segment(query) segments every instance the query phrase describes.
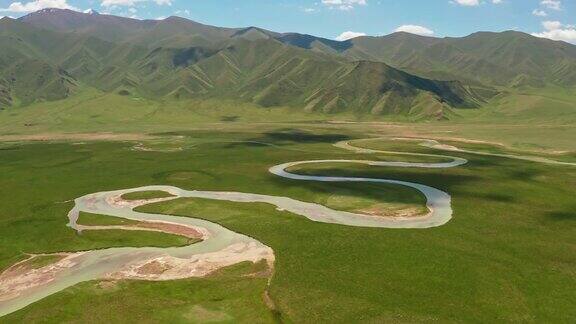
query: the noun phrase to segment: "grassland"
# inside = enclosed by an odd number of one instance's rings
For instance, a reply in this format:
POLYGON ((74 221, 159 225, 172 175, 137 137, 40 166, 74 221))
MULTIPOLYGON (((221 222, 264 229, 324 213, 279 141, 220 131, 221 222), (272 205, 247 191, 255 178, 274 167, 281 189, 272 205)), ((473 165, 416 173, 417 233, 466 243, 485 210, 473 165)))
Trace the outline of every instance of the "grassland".
POLYGON ((116 226, 133 225, 138 223, 137 221, 116 217, 81 212, 78 219, 78 224, 90 226, 105 226, 107 225, 116 226))
POLYGON ((165 191, 141 191, 143 192, 138 192, 130 193, 122 195, 122 199, 129 200, 146 200, 162 198, 167 198, 175 196, 165 191))
MULTIPOLYGON (((36 103, 30 106, 0 110, 0 140, 16 141, 30 134, 49 142, 56 135, 82 133, 131 133, 132 137, 140 135, 206 131, 253 133, 253 138, 259 138, 261 133, 274 132, 281 128, 314 129, 320 132, 343 133, 360 137, 373 136, 404 136, 472 139, 500 143, 516 149, 543 151, 576 151, 576 100, 573 95, 574 91, 552 88, 515 91, 494 99, 480 109, 456 110, 457 116, 450 121, 425 121, 407 124, 402 122, 410 120, 403 115, 387 116, 355 115, 347 112, 332 114, 308 113, 298 109, 287 107, 264 108, 253 104, 218 99, 200 100, 149 100, 136 95, 127 96, 105 93, 89 88, 84 88, 74 96, 62 101, 36 103)), ((180 139, 172 137, 168 139, 160 137, 155 141, 149 140, 144 148, 168 153, 197 143, 183 143, 180 139)), ((80 143, 86 139, 76 139, 80 143)))
MULTIPOLYGON (((270 292, 284 321, 317 322, 327 318, 337 322, 369 321, 422 322, 426 321, 459 322, 521 321, 526 322, 566 322, 575 317, 576 252, 573 242, 576 231, 572 225, 576 219, 573 189, 576 185, 576 168, 560 167, 494 157, 455 153, 470 160, 467 166, 442 170, 383 168, 342 164, 301 166, 300 173, 380 177, 424 183, 448 192, 453 196, 454 219, 444 227, 426 230, 394 230, 355 228, 311 222, 301 217, 278 211, 267 205, 184 199, 143 207, 150 211, 205 218, 256 238, 274 249, 277 259, 270 292)), ((134 151, 132 142, 94 142, 78 145, 67 143, 5 144, 0 155, 0 194, 11 198, 0 206, 0 267, 6 266, 30 253, 81 250, 115 245, 115 237, 102 237, 89 241, 65 227, 65 215, 72 205, 64 202, 87 193, 156 184, 166 184, 192 189, 254 192, 330 204, 331 197, 341 197, 347 204, 332 206, 355 209, 354 202, 422 206, 422 199, 413 191, 392 186, 313 183, 280 179, 266 172, 271 165, 296 160, 352 158, 350 153, 331 146, 333 142, 358 135, 358 131, 335 132, 332 125, 320 125, 314 133, 280 131, 263 133, 234 131, 234 126, 226 132, 195 131, 169 134, 181 136, 189 149, 172 153, 134 151), (276 146, 236 142, 243 140, 269 142, 276 146)), ((274 321, 274 316, 262 300, 266 280, 242 276, 243 265, 207 279, 159 283, 135 282, 117 283, 117 288, 98 293, 99 282, 90 282, 76 286, 2 319, 6 321, 34 320, 46 315, 55 321, 87 318, 91 314, 102 314, 102 321, 121 322, 129 316, 143 316, 151 322, 199 320, 198 309, 204 314, 224 313, 238 320, 254 318, 262 322, 274 321), (71 305, 65 309, 53 305, 71 305)), ((394 147, 408 152, 439 153, 410 143, 393 143, 394 147)), ((376 155, 354 154, 355 159, 374 159, 376 155)))

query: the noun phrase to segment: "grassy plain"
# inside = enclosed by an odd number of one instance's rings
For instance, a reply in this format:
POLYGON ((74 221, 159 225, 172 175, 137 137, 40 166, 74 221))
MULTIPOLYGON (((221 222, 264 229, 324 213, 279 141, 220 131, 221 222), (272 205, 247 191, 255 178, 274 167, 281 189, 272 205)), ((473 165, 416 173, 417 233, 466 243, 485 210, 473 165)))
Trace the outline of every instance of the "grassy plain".
MULTIPOLYGON (((282 128, 314 129, 325 132, 353 134, 360 136, 406 136, 444 138, 472 139, 501 143, 513 148, 543 151, 576 151, 576 100, 574 89, 555 88, 515 90, 493 99, 480 109, 456 110, 451 121, 421 121, 417 123, 403 123, 411 119, 401 115, 356 115, 344 112, 339 114, 308 113, 299 108, 283 107, 264 108, 250 103, 217 99, 203 100, 150 100, 136 96, 121 96, 86 88, 66 100, 36 103, 29 106, 0 110, 0 140, 16 141, 32 135, 47 141, 58 135, 68 134, 72 140, 75 133, 131 133, 132 137, 136 135, 155 134, 171 132, 202 131, 252 133, 270 132, 282 128)), ((170 151, 182 147, 180 139, 172 138, 168 141, 159 137, 159 141, 149 141, 146 147, 170 151)), ((85 136, 75 140, 80 142, 85 140, 85 136)))
POLYGON ((166 198, 173 197, 173 195, 167 192, 163 191, 143 191, 139 192, 129 193, 122 195, 122 199, 129 200, 147 200, 161 198, 166 198))
MULTIPOLYGON (((575 317, 576 248, 573 244, 576 230, 572 225, 576 219, 573 189, 576 185, 576 168, 552 166, 523 161, 459 153, 453 153, 471 160, 467 166, 441 170, 384 168, 338 163, 331 165, 305 165, 298 169, 300 173, 381 177, 423 183, 449 192, 453 196, 454 218, 447 226, 425 230, 368 229, 316 223, 262 204, 246 204, 204 200, 182 199, 141 208, 151 211, 205 218, 256 238, 274 249, 277 259, 270 291, 283 320, 297 322, 317 322, 327 318, 337 322, 370 321, 419 322, 491 322, 495 321, 566 322, 575 317)), ((335 141, 362 136, 357 129, 336 131, 333 124, 318 125, 313 133, 280 131, 259 133, 255 131, 194 131, 168 134, 182 136, 189 149, 172 153, 132 150, 134 142, 90 142, 80 146, 67 143, 4 144, 0 156, 0 194, 11 198, 0 206, 0 266, 4 268, 27 253, 81 250, 115 245, 115 237, 103 237, 88 242, 65 226, 65 215, 72 205, 64 202, 87 193, 156 184, 167 184, 189 189, 239 191, 285 196, 306 201, 328 203, 334 195, 353 201, 367 199, 394 205, 411 203, 422 207, 423 199, 414 191, 393 186, 315 183, 281 179, 266 172, 270 166, 287 161, 318 159, 386 159, 383 155, 352 154, 332 146, 335 141), (266 142, 276 146, 253 143, 266 142)), ((123 282, 105 294, 96 292, 97 282, 84 283, 53 296, 0 320, 8 322, 46 318, 56 321, 82 319, 92 313, 103 313, 102 321, 121 322, 130 314, 145 315, 154 312, 160 315, 144 317, 150 322, 200 320, 199 315, 213 312, 239 320, 253 318, 267 323, 275 320, 274 313, 265 307, 262 297, 267 281, 242 276, 243 265, 207 279, 157 283, 123 282), (64 309, 53 305, 72 305, 64 309), (230 288, 230 296, 221 297, 230 288)), ((393 143, 394 147, 409 152, 440 153, 411 143, 393 143)), ((147 244, 158 239, 147 237, 147 244)))
POLYGON ((103 215, 93 214, 91 213, 81 212, 78 219, 78 224, 90 226, 105 226, 107 225, 116 226, 133 225, 138 223, 137 221, 116 217, 103 215))

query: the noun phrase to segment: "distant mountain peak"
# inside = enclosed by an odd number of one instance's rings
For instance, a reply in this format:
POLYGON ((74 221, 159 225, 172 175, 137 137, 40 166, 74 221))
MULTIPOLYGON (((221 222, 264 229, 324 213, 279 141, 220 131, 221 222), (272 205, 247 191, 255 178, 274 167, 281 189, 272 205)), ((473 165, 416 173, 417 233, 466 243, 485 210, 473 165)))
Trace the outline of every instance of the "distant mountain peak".
POLYGON ((235 32, 231 37, 247 37, 254 40, 264 38, 268 39, 272 37, 272 35, 277 35, 274 33, 257 27, 251 26, 249 27, 240 29, 235 32))
POLYGON ((23 17, 30 16, 41 16, 59 14, 59 15, 66 14, 74 14, 81 15, 84 13, 77 11, 68 9, 52 8, 46 8, 30 13, 23 17))
POLYGON ((93 15, 99 15, 101 14, 97 11, 93 9, 89 9, 83 12, 86 14, 93 15))
POLYGON ((176 16, 170 16, 163 20, 168 21, 180 22, 185 21, 189 21, 191 20, 182 17, 176 16))
POLYGON ((26 20, 32 17, 53 17, 70 16, 83 15, 83 13, 72 10, 67 9, 51 8, 46 8, 35 12, 33 12, 21 17, 19 20, 26 20))
POLYGON ((36 14, 40 14, 53 13, 61 11, 61 9, 55 8, 45 8, 47 9, 43 9, 36 12, 36 14))

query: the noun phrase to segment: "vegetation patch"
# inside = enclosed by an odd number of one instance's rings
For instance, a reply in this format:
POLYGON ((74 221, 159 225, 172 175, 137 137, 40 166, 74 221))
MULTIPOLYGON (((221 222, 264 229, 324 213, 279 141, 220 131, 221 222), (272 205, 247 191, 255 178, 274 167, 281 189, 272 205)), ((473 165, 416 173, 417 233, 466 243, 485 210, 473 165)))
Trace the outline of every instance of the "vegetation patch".
POLYGON ((85 212, 81 212, 78 219, 78 224, 90 226, 114 226, 131 225, 135 225, 139 223, 138 221, 131 220, 123 218, 104 215, 99 215, 85 212))
POLYGON ((164 198, 175 197, 172 194, 165 191, 161 191, 160 190, 156 191, 145 191, 129 193, 122 195, 122 199, 127 200, 147 200, 164 198))
POLYGON ((86 230, 79 234, 80 240, 85 242, 87 246, 93 245, 96 249, 100 242, 104 243, 109 247, 165 247, 184 246, 194 243, 196 240, 191 241, 187 238, 179 235, 150 231, 134 231, 115 229, 108 229, 104 230, 86 230))

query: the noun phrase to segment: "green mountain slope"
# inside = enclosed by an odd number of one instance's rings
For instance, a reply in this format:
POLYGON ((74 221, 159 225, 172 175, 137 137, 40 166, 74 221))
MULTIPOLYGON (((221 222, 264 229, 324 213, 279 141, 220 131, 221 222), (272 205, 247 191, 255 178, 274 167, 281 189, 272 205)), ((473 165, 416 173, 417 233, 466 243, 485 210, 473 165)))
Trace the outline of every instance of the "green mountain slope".
POLYGON ((451 80, 455 79, 466 82, 507 87, 542 87, 550 84, 564 86, 576 85, 576 46, 570 44, 538 38, 519 32, 488 33, 483 32, 460 38, 437 38, 420 36, 401 32, 381 37, 360 37, 347 41, 341 42, 303 34, 291 33, 277 33, 253 27, 245 28, 223 28, 205 25, 182 18, 172 17, 160 21, 150 20, 143 21, 94 13, 80 13, 68 10, 46 9, 19 19, 37 27, 62 32, 72 32, 79 35, 95 37, 109 42, 125 42, 142 47, 155 48, 159 47, 180 48, 199 47, 222 48, 240 38, 249 40, 274 39, 286 44, 321 53, 343 56, 352 60, 379 61, 414 74, 434 79, 451 80))
POLYGON ((524 33, 509 31, 501 33, 480 32, 461 38, 437 38, 420 36, 402 32, 380 37, 360 37, 342 42, 328 40, 308 35, 294 34, 280 35, 277 39, 288 44, 325 53, 342 55, 352 60, 366 60, 383 62, 411 73, 427 77, 448 80, 457 79, 461 81, 508 87, 543 87, 548 85, 569 86, 576 85, 576 45, 534 37, 524 33))
MULTIPOLYGON (((0 108, 15 104, 24 105, 40 100, 54 100, 63 99, 71 95, 77 87, 76 79, 56 64, 51 63, 47 58, 48 54, 40 49, 46 44, 39 34, 30 33, 29 28, 9 19, 1 19, 0 27, 0 108), (30 40, 35 41, 39 46, 31 45, 30 40)), ((58 41, 55 37, 52 41, 58 41)))
POLYGON ((529 86, 540 87, 550 84, 569 86, 576 84, 576 46, 567 43, 538 38, 523 33, 510 31, 501 33, 480 32, 461 38, 450 38, 438 39, 401 33, 382 37, 362 37, 352 40, 354 46, 343 54, 353 58, 360 58, 378 60, 409 71, 430 77, 447 79, 472 80, 487 84, 516 87, 521 86, 529 86))
MULTIPOLYGON (((163 23, 159 23, 147 33, 141 35, 130 42, 117 42, 101 39, 92 33, 76 32, 63 33, 55 30, 40 29, 26 22, 28 18, 20 20, 2 19, 0 37, 8 45, 0 48, 4 62, 0 61, 5 82, 9 87, 2 101, 5 105, 17 98, 23 104, 39 100, 52 100, 64 98, 72 93, 78 84, 125 95, 136 94, 143 97, 180 99, 193 98, 216 98, 239 99, 267 107, 278 106, 304 107, 307 111, 385 114, 397 114, 420 117, 445 118, 451 109, 477 107, 487 96, 458 82, 435 81, 411 75, 379 62, 351 61, 343 57, 289 45, 278 39, 279 35, 255 28, 234 31, 209 28, 199 34, 210 43, 194 40, 185 42, 196 45, 185 47, 160 46, 156 47, 140 45, 146 37, 161 43, 166 39, 156 35, 166 35, 171 33, 163 23), (12 75, 19 75, 14 83, 12 75)), ((189 26, 197 24, 185 20, 168 19, 165 23, 189 26)), ((41 16, 50 16, 55 12, 59 15, 63 12, 50 10, 42 12, 41 16)))
POLYGON ((205 46, 227 40, 240 29, 214 27, 202 24, 186 19, 178 17, 170 17, 163 20, 141 20, 102 14, 96 12, 86 13, 76 12, 71 10, 51 9, 44 9, 25 16, 18 20, 39 28, 58 32, 71 33, 83 36, 90 36, 111 42, 129 42, 135 45, 152 48, 161 46, 168 47, 174 47, 205 46))

